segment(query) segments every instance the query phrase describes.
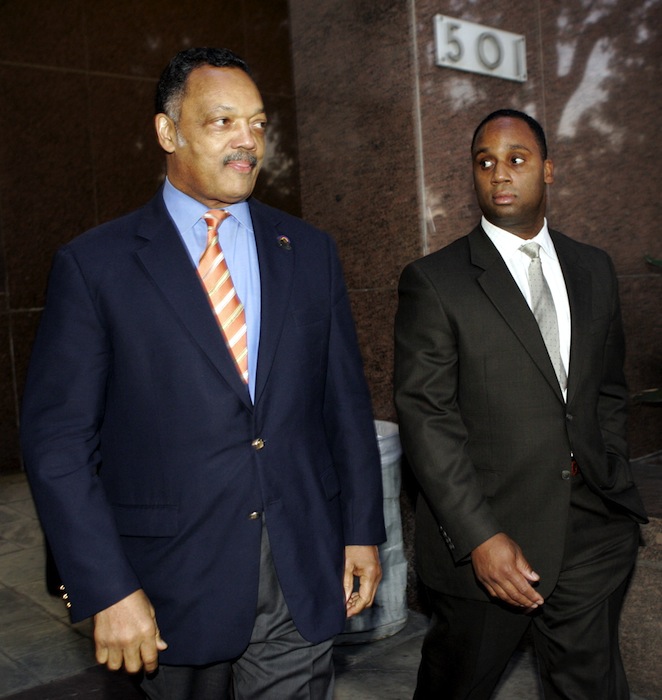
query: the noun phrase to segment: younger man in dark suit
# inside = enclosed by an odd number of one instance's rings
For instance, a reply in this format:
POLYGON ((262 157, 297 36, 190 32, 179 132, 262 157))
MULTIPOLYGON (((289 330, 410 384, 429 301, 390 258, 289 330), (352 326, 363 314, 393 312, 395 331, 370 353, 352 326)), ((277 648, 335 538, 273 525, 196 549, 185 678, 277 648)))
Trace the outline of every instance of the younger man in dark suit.
POLYGON ((552 183, 554 171, 541 126, 527 114, 502 109, 487 116, 476 129, 471 150, 475 191, 483 214, 482 222, 467 236, 408 266, 401 276, 396 324, 395 395, 404 450, 421 487, 417 510, 416 553, 419 572, 427 590, 433 616, 424 644, 415 699, 488 698, 527 627, 532 627, 546 699, 625 700, 629 695, 618 647, 618 618, 638 545, 638 523, 646 518, 630 472, 625 435, 627 393, 623 372, 624 347, 616 279, 609 256, 546 227, 546 186, 552 183))
POLYGON ((384 539, 380 465, 370 403, 340 265, 332 241, 325 233, 250 198, 264 155, 267 118, 261 96, 244 62, 228 50, 192 49, 178 54, 165 70, 157 88, 156 133, 166 155, 167 181, 151 202, 138 211, 101 226, 72 241, 56 254, 24 397, 22 439, 27 470, 43 526, 54 553, 74 621, 94 615, 97 660, 112 669, 146 670, 143 687, 151 699, 210 700, 233 698, 332 698, 332 637, 343 630, 345 618, 371 604, 381 575, 376 546, 384 539))

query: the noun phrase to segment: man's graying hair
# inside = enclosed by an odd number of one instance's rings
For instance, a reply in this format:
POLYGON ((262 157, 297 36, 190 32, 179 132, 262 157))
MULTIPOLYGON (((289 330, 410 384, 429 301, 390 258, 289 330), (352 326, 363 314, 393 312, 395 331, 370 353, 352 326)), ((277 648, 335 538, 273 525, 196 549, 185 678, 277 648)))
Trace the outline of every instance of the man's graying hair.
POLYGON ((251 75, 248 65, 238 56, 228 49, 207 48, 203 47, 184 50, 174 56, 164 70, 157 85, 155 99, 155 114, 165 113, 176 122, 179 118, 181 104, 186 88, 186 82, 191 72, 196 68, 207 65, 223 68, 237 68, 251 75))

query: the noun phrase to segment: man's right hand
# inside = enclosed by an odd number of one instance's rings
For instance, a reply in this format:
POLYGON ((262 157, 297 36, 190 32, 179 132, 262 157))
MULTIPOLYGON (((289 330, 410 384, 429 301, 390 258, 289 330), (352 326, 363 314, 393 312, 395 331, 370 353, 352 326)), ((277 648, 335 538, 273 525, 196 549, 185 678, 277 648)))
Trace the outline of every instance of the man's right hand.
POLYGON ((94 615, 94 636, 96 648, 96 658, 99 664, 104 664, 111 670, 117 670, 124 666, 129 673, 137 673, 142 667, 147 673, 155 671, 158 666, 158 653, 166 649, 168 644, 161 638, 156 621, 154 609, 143 590, 139 589, 110 607, 94 615))
POLYGON ((513 606, 523 608, 534 609, 544 604, 544 600, 531 584, 539 581, 540 577, 531 567, 516 542, 503 533, 498 533, 474 549, 471 555, 474 571, 478 579, 487 590, 489 594, 513 606))

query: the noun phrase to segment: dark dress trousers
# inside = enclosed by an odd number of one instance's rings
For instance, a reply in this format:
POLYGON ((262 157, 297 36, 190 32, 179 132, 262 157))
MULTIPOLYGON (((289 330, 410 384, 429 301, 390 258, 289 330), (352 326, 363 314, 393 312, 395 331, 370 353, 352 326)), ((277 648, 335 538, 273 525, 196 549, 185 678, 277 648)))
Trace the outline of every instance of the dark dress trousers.
POLYGON ((45 309, 33 352, 22 412, 22 446, 36 504, 68 593, 73 621, 91 616, 142 586, 155 608, 159 627, 170 647, 159 656, 164 663, 197 665, 234 658, 242 653, 251 637, 257 596, 262 519, 267 525, 277 577, 299 633, 315 644, 342 631, 345 619, 342 577, 345 544, 376 544, 384 540, 379 459, 371 410, 347 295, 334 245, 327 235, 300 220, 249 199, 259 259, 262 296, 261 330, 254 405, 233 364, 192 263, 158 193, 144 208, 86 233, 59 250, 54 261, 45 309))

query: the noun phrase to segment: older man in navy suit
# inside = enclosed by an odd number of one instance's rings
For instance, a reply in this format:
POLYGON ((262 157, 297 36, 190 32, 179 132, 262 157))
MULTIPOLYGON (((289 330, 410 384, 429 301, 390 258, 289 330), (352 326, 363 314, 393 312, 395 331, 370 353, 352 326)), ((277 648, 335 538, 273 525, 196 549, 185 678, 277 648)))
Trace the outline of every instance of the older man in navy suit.
POLYGON ((142 209, 89 231, 61 249, 54 259, 45 309, 33 352, 22 412, 22 441, 26 465, 41 520, 64 582, 73 620, 94 616, 97 660, 112 669, 145 670, 144 688, 152 698, 290 698, 331 698, 333 679, 331 639, 343 629, 345 618, 371 604, 381 575, 376 546, 384 539, 379 460, 369 399, 341 269, 333 243, 323 232, 250 198, 264 156, 266 119, 262 98, 243 61, 227 50, 193 49, 179 53, 164 71, 157 89, 156 133, 168 161, 165 187, 142 209), (207 213, 222 218, 217 234, 238 299, 243 303, 246 368, 240 372, 196 268, 208 243, 207 213))

